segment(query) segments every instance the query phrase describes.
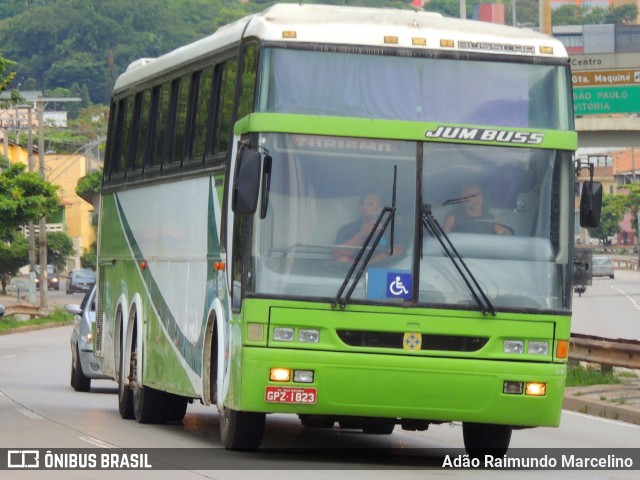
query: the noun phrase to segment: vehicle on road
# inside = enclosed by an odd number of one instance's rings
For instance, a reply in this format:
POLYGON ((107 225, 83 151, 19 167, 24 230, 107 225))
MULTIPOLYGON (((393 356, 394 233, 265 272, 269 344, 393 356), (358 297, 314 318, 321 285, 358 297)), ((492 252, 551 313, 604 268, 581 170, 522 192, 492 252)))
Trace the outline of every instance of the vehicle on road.
MULTIPOLYGON (((59 276, 57 270, 55 266, 49 264, 47 267, 47 274, 48 288, 49 290, 53 289, 58 290, 60 289, 60 281, 59 276)), ((40 289, 40 277, 39 279, 40 271, 40 266, 36 264, 35 269, 36 276, 35 281, 36 288, 40 289)))
POLYGON ((87 292, 91 290, 95 284, 96 280, 96 275, 94 271, 89 269, 73 269, 69 274, 66 286, 66 293, 71 294, 77 292, 87 292))
POLYGON ((606 276, 612 279, 615 277, 614 266, 612 259, 608 256, 594 256, 592 262, 592 277, 599 277, 606 276))
POLYGON ((74 324, 70 339, 71 351, 71 372, 70 383, 75 391, 86 392, 90 391, 91 380, 109 378, 103 374, 100 361, 94 356, 93 341, 96 305, 96 288, 94 287, 85 295, 80 305, 74 304, 70 304, 66 305, 66 310, 74 315, 74 324))
MULTIPOLYGON (((425 431, 430 423, 461 422, 465 449, 474 454, 486 449, 499 456, 508 450, 512 429, 560 425, 571 325, 575 151, 577 145, 571 93, 571 71, 566 50, 559 40, 530 30, 450 18, 429 12, 282 3, 221 28, 217 33, 155 59, 136 59, 116 81, 110 107, 98 233, 98 298, 95 346, 105 372, 118 382, 119 415, 148 424, 180 419, 192 399, 219 409, 221 444, 228 449, 255 449, 261 445, 267 413, 297 414, 304 426, 355 426, 367 433, 390 434, 396 427, 425 431), (475 228, 448 232, 442 224, 453 211, 475 228), (380 206, 361 223, 363 197, 376 192, 380 206), (337 240, 343 225, 360 233, 352 244, 337 240), (467 213, 467 206, 481 197, 484 211, 467 213), (479 184, 483 193, 463 194, 469 184, 479 184), (488 225, 510 226, 504 235, 488 225)), ((590 174, 580 202, 580 225, 596 227, 601 187, 590 174)))

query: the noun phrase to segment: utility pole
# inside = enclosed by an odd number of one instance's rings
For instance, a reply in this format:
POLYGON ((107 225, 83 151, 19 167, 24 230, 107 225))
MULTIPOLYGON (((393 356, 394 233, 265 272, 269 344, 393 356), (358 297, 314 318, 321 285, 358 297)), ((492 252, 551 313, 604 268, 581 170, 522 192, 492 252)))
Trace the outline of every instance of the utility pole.
POLYGON ((539 0, 539 31, 546 34, 551 35, 552 31, 551 20, 551 13, 550 0, 539 0))
MULTIPOLYGON (((48 311, 48 283, 47 264, 48 266, 47 252, 46 218, 42 217, 39 223, 39 249, 40 271, 39 275, 40 291, 40 309, 47 313, 48 311)), ((45 156, 44 143, 44 110, 47 102, 78 102, 82 100, 78 97, 65 98, 67 97, 58 98, 40 97, 35 100, 38 115, 38 129, 39 167, 40 175, 43 180, 46 180, 45 156)))
MULTIPOLYGON (((36 304, 35 278, 35 234, 33 220, 28 223, 29 233, 28 243, 29 275, 29 303, 36 304)), ((28 168, 29 172, 33 172, 35 168, 35 160, 33 156, 33 136, 32 131, 33 129, 32 108, 28 108, 28 168)))
MULTIPOLYGON (((46 314, 48 311, 48 294, 47 255, 46 230, 46 217, 41 217, 39 224, 39 246, 40 268, 40 307, 46 314)), ((40 166, 40 176, 44 181, 46 174, 45 170, 44 137, 43 127, 44 121, 44 106, 41 101, 38 110, 38 121, 39 125, 38 138, 38 142, 40 166)))

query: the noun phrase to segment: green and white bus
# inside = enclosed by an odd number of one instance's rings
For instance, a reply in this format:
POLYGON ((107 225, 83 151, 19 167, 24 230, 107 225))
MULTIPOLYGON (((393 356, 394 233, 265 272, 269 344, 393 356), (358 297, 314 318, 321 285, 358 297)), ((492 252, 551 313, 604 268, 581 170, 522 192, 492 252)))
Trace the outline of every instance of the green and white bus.
POLYGON ((118 382, 120 416, 144 422, 181 421, 191 400, 218 407, 222 445, 233 450, 260 447, 267 413, 295 413, 306 427, 361 428, 365 433, 390 434, 395 427, 423 431, 431 424, 461 421, 465 448, 508 450, 512 429, 559 425, 568 355, 572 296, 575 134, 568 57, 560 41, 532 31, 405 10, 281 4, 226 26, 212 35, 160 57, 135 61, 118 79, 113 93, 101 200, 98 248, 98 306, 95 347, 105 372, 118 382), (482 216, 454 222, 472 227, 455 230, 446 219, 461 212, 482 194, 482 216), (380 210, 362 219, 364 197, 375 196, 380 210), (338 232, 371 230, 358 242, 348 242, 338 232), (464 194, 467 185, 481 189, 481 193, 464 194))

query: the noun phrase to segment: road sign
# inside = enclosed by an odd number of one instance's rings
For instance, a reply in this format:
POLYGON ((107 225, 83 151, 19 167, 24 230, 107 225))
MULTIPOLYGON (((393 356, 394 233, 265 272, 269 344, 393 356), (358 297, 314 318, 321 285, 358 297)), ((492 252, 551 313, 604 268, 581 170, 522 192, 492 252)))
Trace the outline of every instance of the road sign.
POLYGON ((596 87, 582 87, 573 89, 574 107, 574 111, 575 115, 590 115, 620 113, 635 113, 640 112, 640 85, 634 86, 624 85, 626 86, 596 87))
POLYGON ((640 65, 638 69, 628 70, 612 70, 572 72, 572 83, 574 88, 581 87, 603 86, 624 85, 640 85, 640 65))

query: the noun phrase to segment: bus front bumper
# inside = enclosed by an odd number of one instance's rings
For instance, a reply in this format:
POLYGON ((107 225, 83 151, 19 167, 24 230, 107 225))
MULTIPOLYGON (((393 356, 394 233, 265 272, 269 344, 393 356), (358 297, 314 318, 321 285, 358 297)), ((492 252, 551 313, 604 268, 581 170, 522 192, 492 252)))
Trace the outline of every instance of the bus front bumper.
POLYGON ((346 416, 362 416, 428 420, 437 422, 458 421, 504 424, 519 426, 559 426, 567 365, 561 364, 430 357, 405 355, 388 355, 271 348, 245 347, 241 363, 234 368, 236 373, 230 395, 225 403, 236 410, 262 412, 346 416), (314 372, 313 383, 275 382, 269 380, 270 369, 277 367, 314 372), (546 384, 545 394, 538 396, 504 393, 504 382, 537 382, 546 384), (313 393, 309 395, 273 396, 273 390, 313 393), (295 403, 296 399, 313 403, 295 403))

